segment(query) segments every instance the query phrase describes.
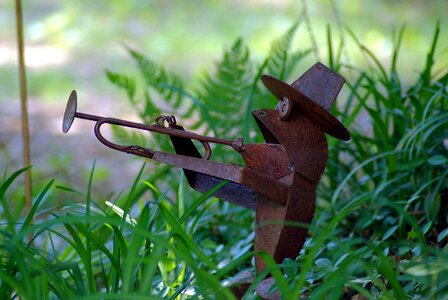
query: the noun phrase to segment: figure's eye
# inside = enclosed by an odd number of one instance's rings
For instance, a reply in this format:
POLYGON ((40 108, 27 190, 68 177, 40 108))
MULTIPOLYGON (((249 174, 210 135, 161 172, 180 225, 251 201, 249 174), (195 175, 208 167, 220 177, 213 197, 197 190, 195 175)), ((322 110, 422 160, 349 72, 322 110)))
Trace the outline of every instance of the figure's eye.
POLYGON ((287 120, 291 113, 292 103, 287 97, 283 97, 281 101, 279 101, 275 108, 278 112, 281 120, 287 120))

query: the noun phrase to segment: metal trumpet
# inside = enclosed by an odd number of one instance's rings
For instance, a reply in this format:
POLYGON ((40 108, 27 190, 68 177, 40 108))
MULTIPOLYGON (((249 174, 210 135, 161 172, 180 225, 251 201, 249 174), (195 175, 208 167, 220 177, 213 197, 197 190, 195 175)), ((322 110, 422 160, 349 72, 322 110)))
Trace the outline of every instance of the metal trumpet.
POLYGON ((124 146, 116 144, 106 139, 101 133, 100 128, 104 124, 116 125, 164 134, 171 136, 200 141, 205 150, 204 159, 207 160, 211 157, 211 148, 209 143, 215 143, 229 146, 239 152, 243 151, 244 147, 242 138, 231 140, 199 135, 195 133, 182 130, 176 129, 176 120, 174 116, 163 116, 156 118, 154 125, 143 124, 115 118, 103 117, 95 115, 77 112, 77 93, 73 89, 69 97, 64 116, 62 127, 64 133, 68 132, 75 118, 95 121, 94 133, 98 140, 106 146, 115 150, 148 158, 153 158, 154 152, 153 150, 136 145, 124 146), (170 127, 163 126, 166 120, 170 127))

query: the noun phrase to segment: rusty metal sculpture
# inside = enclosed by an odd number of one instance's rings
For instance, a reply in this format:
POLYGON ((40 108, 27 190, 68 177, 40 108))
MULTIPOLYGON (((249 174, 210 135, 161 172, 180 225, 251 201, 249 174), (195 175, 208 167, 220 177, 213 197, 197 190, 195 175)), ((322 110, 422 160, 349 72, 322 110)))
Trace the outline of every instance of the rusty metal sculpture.
MULTIPOLYGON (((229 182, 215 193, 216 197, 256 211, 255 252, 261 251, 268 252, 278 263, 287 258, 295 258, 306 240, 307 229, 290 223, 310 224, 313 218, 316 196, 316 188, 326 166, 328 155, 328 149, 325 133, 343 140, 349 140, 350 136, 347 130, 329 111, 345 80, 318 62, 291 85, 267 75, 262 76, 262 82, 279 101, 275 109, 267 109, 252 111, 266 144, 244 144, 243 139, 232 140, 203 136, 187 131, 181 126, 177 124, 174 116, 162 116, 157 118, 154 125, 141 124, 112 118, 108 118, 76 112, 77 98, 75 90, 70 96, 63 120, 63 133, 68 132, 75 117, 95 121, 94 132, 99 141, 112 149, 152 159, 156 161, 182 168, 189 183, 195 189, 204 193, 225 179, 229 182), (102 124, 111 124, 151 131, 169 135, 176 154, 157 151, 139 146, 124 146, 115 144, 104 138, 100 131, 102 124), (229 146, 242 155, 246 166, 210 161, 211 149, 209 143, 216 143, 229 146), (205 150, 205 154, 202 158, 192 139, 201 142, 205 150)), ((256 256, 256 269, 259 273, 266 267, 263 260, 256 256)))

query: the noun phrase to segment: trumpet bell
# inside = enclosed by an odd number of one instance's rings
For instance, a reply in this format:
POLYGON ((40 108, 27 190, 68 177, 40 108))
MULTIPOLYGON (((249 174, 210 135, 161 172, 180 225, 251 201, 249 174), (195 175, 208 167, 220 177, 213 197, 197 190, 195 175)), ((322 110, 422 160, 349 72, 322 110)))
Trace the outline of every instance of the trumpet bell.
POLYGON ((70 95, 67 104, 65 111, 62 125, 62 129, 63 133, 67 133, 69 130, 74 120, 77 108, 77 94, 75 90, 73 90, 70 95))

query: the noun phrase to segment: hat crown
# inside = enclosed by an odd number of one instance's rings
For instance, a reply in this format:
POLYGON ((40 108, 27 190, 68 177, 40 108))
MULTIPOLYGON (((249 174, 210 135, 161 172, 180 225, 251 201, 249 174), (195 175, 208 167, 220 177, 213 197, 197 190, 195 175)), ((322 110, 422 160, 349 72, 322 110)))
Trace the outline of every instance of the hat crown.
POLYGON ((311 100, 326 110, 329 111, 335 100, 345 81, 343 77, 335 73, 319 62, 318 62, 305 72, 301 77, 291 84, 291 86, 306 96, 311 100))

